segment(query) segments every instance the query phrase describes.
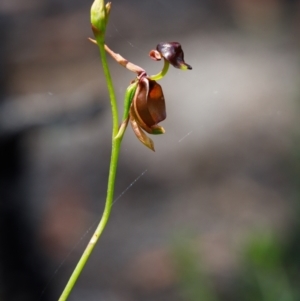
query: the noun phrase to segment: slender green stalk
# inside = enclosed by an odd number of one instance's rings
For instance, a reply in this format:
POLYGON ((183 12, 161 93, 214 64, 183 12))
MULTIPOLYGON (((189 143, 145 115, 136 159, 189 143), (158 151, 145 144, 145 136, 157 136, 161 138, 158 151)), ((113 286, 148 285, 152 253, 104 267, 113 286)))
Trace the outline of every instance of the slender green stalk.
POLYGON ((149 76, 150 79, 153 80, 159 80, 165 76, 168 71, 170 63, 165 59, 164 60, 164 64, 163 68, 158 74, 149 76))
POLYGON ((116 98, 114 90, 113 84, 108 65, 107 61, 105 48, 104 44, 104 40, 102 43, 101 39, 97 39, 97 43, 100 51, 100 54, 102 62, 104 74, 107 82, 108 90, 111 104, 112 114, 113 129, 112 132, 112 138, 114 138, 118 132, 119 123, 118 118, 118 111, 116 98))
POLYGON ((107 194, 105 206, 103 214, 101 219, 90 241, 82 255, 66 286, 59 299, 59 301, 65 301, 68 297, 72 290, 86 263, 100 237, 104 230, 110 216, 113 201, 115 181, 118 161, 121 143, 123 135, 118 136, 120 137, 115 138, 118 132, 118 115, 117 104, 112 81, 107 62, 105 49, 104 48, 104 41, 97 40, 103 67, 104 73, 107 83, 111 105, 112 111, 112 148, 110 165, 108 183, 107 194))
MULTIPOLYGON (((141 79, 147 81, 149 90, 149 82, 145 70, 138 66, 131 63, 105 46, 105 32, 111 8, 111 2, 105 4, 105 0, 94 0, 91 10, 91 23, 93 32, 96 40, 90 39, 93 43, 98 45, 104 73, 106 80, 111 104, 112 116, 112 148, 107 191, 106 202, 102 217, 91 239, 81 257, 59 299, 59 301, 66 301, 92 252, 95 246, 103 232, 109 219, 113 202, 115 182, 118 161, 121 144, 129 119, 130 118, 135 134, 141 142, 154 151, 153 141, 145 135, 142 129, 146 130, 149 126, 142 127, 135 119, 134 114, 130 114, 131 101, 138 99, 134 97, 141 79), (122 123, 119 130, 118 110, 116 98, 106 56, 106 51, 120 64, 138 75, 134 82, 126 90, 122 123)), ((158 48, 164 49, 165 56, 167 51, 173 51, 171 57, 172 61, 172 65, 183 70, 191 69, 191 67, 183 62, 183 52, 178 42, 158 44, 158 48), (178 57, 173 57, 176 53, 178 57)), ((159 121, 156 119, 156 124, 152 125, 148 132, 154 134, 160 134, 164 133, 163 128, 158 126, 157 122, 161 121, 165 118, 165 109, 162 91, 160 86, 156 84, 160 95, 154 97, 151 102, 159 100, 159 104, 153 109, 158 110, 159 121)), ((158 80, 165 76, 169 67, 169 59, 166 59, 164 55, 158 54, 164 56, 164 65, 162 71, 155 75, 149 77, 150 80, 158 80)), ((143 98, 142 101, 150 101, 149 92, 146 93, 142 91, 139 96, 143 98)))

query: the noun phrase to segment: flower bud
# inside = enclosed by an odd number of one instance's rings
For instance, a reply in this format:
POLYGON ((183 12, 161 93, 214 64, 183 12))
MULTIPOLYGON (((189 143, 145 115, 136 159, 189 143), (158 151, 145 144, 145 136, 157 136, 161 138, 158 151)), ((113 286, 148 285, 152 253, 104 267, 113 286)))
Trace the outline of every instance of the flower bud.
POLYGON ((105 5, 104 0, 94 0, 94 1, 91 8, 91 22, 93 30, 95 35, 99 35, 99 34, 104 37, 104 35, 111 7, 111 3, 110 2, 105 5))

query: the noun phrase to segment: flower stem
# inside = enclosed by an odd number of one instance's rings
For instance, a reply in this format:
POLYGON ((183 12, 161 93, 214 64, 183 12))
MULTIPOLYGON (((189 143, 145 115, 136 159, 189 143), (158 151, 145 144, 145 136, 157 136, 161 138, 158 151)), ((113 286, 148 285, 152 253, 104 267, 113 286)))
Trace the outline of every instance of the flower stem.
POLYGON ((164 60, 164 64, 163 68, 158 74, 149 76, 149 79, 154 80, 159 80, 165 76, 168 71, 170 63, 169 65, 169 63, 165 58, 164 60))
POLYGON ((116 174, 119 155, 121 143, 123 135, 118 136, 120 137, 115 138, 118 132, 118 112, 116 99, 112 81, 106 57, 106 54, 104 46, 104 42, 100 37, 97 42, 100 52, 104 73, 107 83, 111 105, 112 115, 112 148, 110 165, 108 182, 107 193, 106 201, 104 211, 101 219, 91 239, 81 257, 68 282, 66 286, 59 299, 59 301, 65 301, 68 297, 72 290, 86 263, 90 256, 95 246, 104 230, 109 219, 113 202, 114 191, 116 174))

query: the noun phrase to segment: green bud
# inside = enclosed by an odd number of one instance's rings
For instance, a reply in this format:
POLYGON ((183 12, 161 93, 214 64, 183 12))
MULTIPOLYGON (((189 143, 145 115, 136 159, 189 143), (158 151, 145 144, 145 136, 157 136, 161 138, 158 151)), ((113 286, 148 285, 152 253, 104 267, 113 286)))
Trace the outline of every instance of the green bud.
POLYGON ((96 37, 96 38, 100 36, 104 37, 105 29, 106 31, 106 26, 110 12, 111 4, 110 2, 105 5, 104 0, 95 0, 92 5, 91 10, 91 20, 92 28, 96 37))

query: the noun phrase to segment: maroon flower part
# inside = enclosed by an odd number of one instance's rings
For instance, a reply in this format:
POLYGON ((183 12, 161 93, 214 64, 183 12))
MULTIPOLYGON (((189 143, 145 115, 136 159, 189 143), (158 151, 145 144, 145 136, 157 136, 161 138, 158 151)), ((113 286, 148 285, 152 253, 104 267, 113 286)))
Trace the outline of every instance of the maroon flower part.
POLYGON ((160 85, 155 81, 144 76, 140 78, 130 109, 130 122, 134 132, 139 140, 145 145, 154 151, 154 146, 153 141, 143 132, 145 131, 150 134, 162 134, 166 131, 157 124, 165 119, 166 119, 166 112, 165 101, 162 89, 160 85))
POLYGON ((180 43, 176 42, 162 42, 157 45, 156 50, 152 50, 150 53, 150 57, 155 60, 159 60, 163 57, 166 60, 172 65, 176 68, 178 68, 184 70, 188 69, 191 70, 192 68, 189 64, 185 63, 184 58, 184 54, 180 43))

